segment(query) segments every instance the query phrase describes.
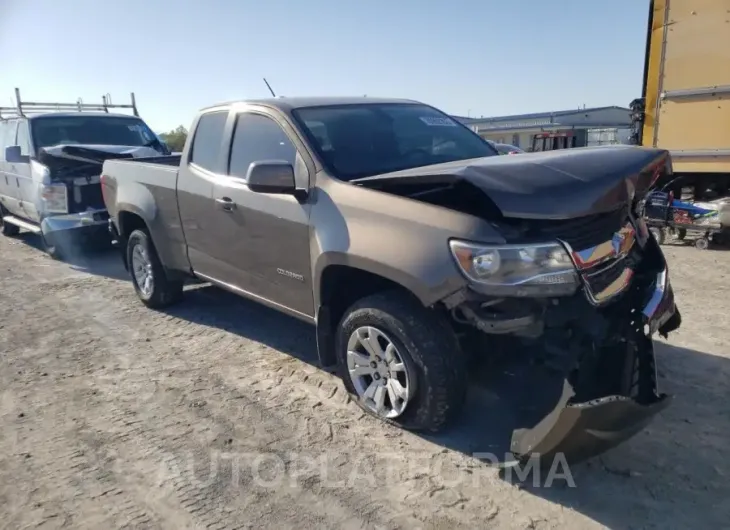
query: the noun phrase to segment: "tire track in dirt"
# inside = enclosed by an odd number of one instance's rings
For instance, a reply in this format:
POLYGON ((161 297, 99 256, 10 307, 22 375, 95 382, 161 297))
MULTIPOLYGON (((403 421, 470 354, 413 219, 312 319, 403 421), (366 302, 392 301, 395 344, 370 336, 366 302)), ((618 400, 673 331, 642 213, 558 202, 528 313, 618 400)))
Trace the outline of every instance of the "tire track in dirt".
MULTIPOLYGON (((118 404, 135 401, 135 408, 140 405, 152 420, 159 420, 162 416, 175 417, 168 412, 155 411, 156 404, 153 400, 140 403, 136 386, 125 387, 127 371, 121 369, 119 376, 108 379, 96 377, 94 382, 98 392, 97 404, 92 415, 85 417, 88 445, 113 445, 121 447, 119 453, 115 456, 118 463, 137 463, 147 461, 153 464, 165 461, 178 470, 185 461, 180 449, 186 442, 190 449, 189 431, 176 438, 159 437, 156 432, 163 432, 180 424, 180 420, 162 424, 155 422, 152 429, 146 421, 129 421, 138 414, 118 404), (112 426, 114 437, 103 437, 112 426), (100 399, 105 394, 110 399, 100 399)), ((194 487, 195 479, 188 471, 174 475, 173 489, 178 496, 180 505, 189 512, 201 528, 229 528, 230 514, 225 514, 221 500, 227 496, 224 485, 215 483, 206 488, 194 487)), ((332 506, 334 499, 329 499, 327 503, 310 492, 300 490, 294 485, 296 510, 289 510, 297 525, 309 519, 318 527, 325 527, 325 514, 335 521, 331 528, 362 528, 365 520, 373 518, 364 507, 359 509, 365 519, 349 514, 349 508, 342 504, 332 506), (307 505, 317 506, 316 510, 307 516, 301 508, 307 505)), ((117 325, 107 326, 101 319, 101 325, 94 319, 92 323, 86 322, 87 334, 96 335, 97 362, 100 351, 117 362, 126 359, 135 346, 118 338, 128 336, 125 329, 116 329, 117 325)), ((204 431, 214 432, 220 428, 221 418, 194 412, 198 429, 205 424, 204 431)), ((73 299, 75 289, 86 289, 96 281, 65 283, 63 289, 51 289, 61 301, 69 294, 73 299)), ((267 415, 263 424, 272 423, 270 431, 291 432, 291 426, 277 420, 277 416, 267 415)), ((79 316, 70 304, 65 305, 63 319, 76 320, 89 314, 79 316)), ((180 405, 188 405, 186 410, 178 406, 176 412, 182 412, 181 416, 190 415, 189 410, 201 410, 193 403, 183 401, 180 405)), ((207 453, 207 443, 194 448, 197 453, 207 453)), ((93 304, 84 304, 84 312, 94 311, 93 304)), ((264 416, 260 413, 254 421, 261 422, 264 416)), ((347 502, 352 503, 353 496, 351 491, 347 502)), ((165 483, 149 485, 164 487, 165 483)), ((228 504, 233 504, 234 499, 228 498, 228 504)), ((201 369, 198 362, 193 368, 201 369)), ((146 359, 133 359, 135 363, 146 359)), ((164 404, 171 405, 168 399, 164 404)))
MULTIPOLYGON (((669 351, 668 386, 683 399, 634 440, 578 471, 579 490, 542 492, 519 489, 496 480, 494 471, 469 458, 364 416, 346 398, 337 379, 307 364, 315 350, 310 328, 223 293, 200 288, 167 314, 144 309, 128 283, 71 270, 27 247, 0 239, 0 385, 2 424, 0 458, 0 513, 9 529, 42 523, 41 528, 71 527, 78 528, 198 528, 254 525, 275 528, 506 528, 685 527, 689 522, 709 527, 724 520, 727 466, 722 460, 721 441, 727 437, 728 422, 719 417, 717 407, 728 389, 727 366, 669 351), (284 464, 284 486, 279 490, 258 484, 247 464, 234 479, 231 460, 242 454, 266 455, 260 470, 263 475, 276 471, 274 463, 284 464), (327 487, 321 472, 295 459, 295 455, 329 456, 330 480, 346 479, 357 462, 364 476, 343 487, 327 487), (386 482, 380 474, 384 452, 399 457, 388 465, 398 478, 386 482), (367 470, 376 470, 376 488, 369 486, 367 470), (688 456, 691 447, 701 447, 705 455, 688 456), (471 480, 451 484, 449 479, 469 475, 471 480), (684 414, 692 414, 692 423, 683 422, 684 414)), ((725 262, 687 248, 668 251, 686 326, 670 342, 690 347, 696 343, 722 361, 727 303, 714 302, 718 315, 699 320, 710 274, 730 270, 725 262)))
MULTIPOLYGON (((186 350, 192 364, 187 371, 205 375, 209 388, 218 389, 209 395, 204 407, 195 407, 196 400, 191 398, 190 404, 200 417, 214 415, 216 425, 227 433, 234 432, 238 425, 257 425, 257 436, 279 413, 295 419, 296 428, 278 425, 264 433, 263 439, 268 444, 277 444, 309 454, 323 454, 339 443, 348 448, 342 456, 345 460, 390 448, 389 471, 400 476, 405 485, 390 491, 374 492, 370 495, 378 500, 378 513, 394 512, 393 519, 402 520, 405 512, 410 524, 432 525, 435 513, 447 528, 459 522, 466 524, 477 513, 484 514, 484 520, 494 519, 499 510, 487 495, 465 490, 475 482, 488 483, 509 493, 513 488, 496 482, 496 472, 461 454, 448 454, 432 447, 422 448, 420 471, 402 463, 410 445, 406 438, 419 439, 364 415, 349 401, 339 379, 282 354, 247 343, 240 338, 210 327, 146 309, 140 303, 137 310, 108 313, 100 296, 96 302, 88 301, 95 307, 94 316, 121 335, 144 334, 154 329, 157 339, 148 339, 158 345, 165 345, 169 352, 156 350, 162 358, 176 352, 179 359, 186 350), (466 469, 477 477, 458 487, 446 488, 422 469, 429 467, 432 472, 435 466, 452 475, 466 469), (245 400, 248 404, 265 403, 263 413, 252 419, 240 413, 248 408, 228 405, 245 400), (366 431, 371 434, 365 438, 350 433, 350 425, 357 423, 356 433, 366 431), (270 432, 288 432, 288 439, 282 440, 270 436, 270 432), (215 355, 214 368, 225 367, 211 376, 211 360, 207 355, 215 355), (252 395, 263 394, 261 398, 246 397, 253 388, 252 395), (178 340, 186 345, 182 350, 178 340), (246 355, 241 359, 241 349, 246 355)), ((134 295, 123 284, 113 298, 138 303, 134 295)), ((353 492, 346 487, 328 491, 329 496, 345 491, 351 504, 353 492)), ((375 459, 362 456, 359 463, 367 468, 375 459)), ((178 390, 183 402, 188 391, 178 390)), ((383 481, 381 469, 376 480, 383 481)), ((317 479, 317 472, 307 479, 317 479)), ((265 316, 257 322, 266 322, 265 316)))

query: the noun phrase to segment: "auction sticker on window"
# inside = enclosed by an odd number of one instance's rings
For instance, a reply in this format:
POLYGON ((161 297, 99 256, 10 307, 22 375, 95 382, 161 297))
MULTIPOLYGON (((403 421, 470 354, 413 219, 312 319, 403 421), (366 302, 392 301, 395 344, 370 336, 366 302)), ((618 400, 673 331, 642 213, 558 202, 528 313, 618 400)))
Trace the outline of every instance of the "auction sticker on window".
POLYGON ((433 126, 456 126, 455 122, 449 118, 443 117, 420 117, 420 120, 424 122, 426 125, 433 126))

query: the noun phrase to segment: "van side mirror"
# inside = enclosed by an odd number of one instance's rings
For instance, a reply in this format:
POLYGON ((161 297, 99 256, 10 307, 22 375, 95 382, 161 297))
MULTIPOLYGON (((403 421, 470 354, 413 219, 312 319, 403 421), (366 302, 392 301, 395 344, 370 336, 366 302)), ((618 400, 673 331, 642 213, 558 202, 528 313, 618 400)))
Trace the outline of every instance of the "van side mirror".
POLYGON ((250 164, 247 174, 247 184, 250 190, 258 193, 277 194, 294 194, 296 190, 294 171, 293 166, 289 163, 285 161, 274 160, 272 161, 264 161, 254 162, 250 164))
POLYGON ((29 163, 31 158, 27 155, 21 155, 21 146, 10 146, 5 148, 5 158, 6 162, 13 163, 29 163))

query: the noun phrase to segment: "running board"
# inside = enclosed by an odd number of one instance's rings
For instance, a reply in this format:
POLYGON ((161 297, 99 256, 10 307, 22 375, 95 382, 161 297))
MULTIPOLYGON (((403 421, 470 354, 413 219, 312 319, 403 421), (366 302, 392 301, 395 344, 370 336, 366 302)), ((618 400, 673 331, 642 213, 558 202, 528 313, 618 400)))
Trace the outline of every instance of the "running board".
POLYGON ((2 220, 4 223, 8 223, 37 234, 41 232, 41 227, 11 215, 3 216, 2 220))

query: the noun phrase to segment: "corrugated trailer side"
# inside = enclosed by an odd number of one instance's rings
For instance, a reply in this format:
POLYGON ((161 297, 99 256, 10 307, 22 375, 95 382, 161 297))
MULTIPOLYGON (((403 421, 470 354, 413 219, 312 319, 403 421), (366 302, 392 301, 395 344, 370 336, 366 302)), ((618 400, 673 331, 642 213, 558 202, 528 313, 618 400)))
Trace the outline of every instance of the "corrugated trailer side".
POLYGON ((643 92, 644 115, 639 138, 641 144, 669 149, 673 156, 675 174, 687 175, 686 183, 696 187, 696 195, 704 195, 704 188, 714 188, 723 194, 730 185, 730 0, 652 0, 650 4, 643 92))

